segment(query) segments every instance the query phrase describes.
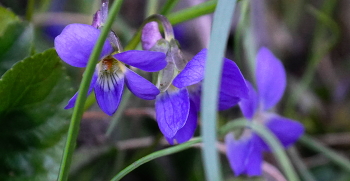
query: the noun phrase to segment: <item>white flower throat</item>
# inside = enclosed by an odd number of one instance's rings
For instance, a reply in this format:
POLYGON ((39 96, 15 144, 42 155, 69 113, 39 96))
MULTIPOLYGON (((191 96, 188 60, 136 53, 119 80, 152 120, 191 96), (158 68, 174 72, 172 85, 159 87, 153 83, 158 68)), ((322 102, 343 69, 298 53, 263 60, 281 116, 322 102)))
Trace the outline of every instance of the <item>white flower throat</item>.
POLYGON ((97 83, 106 91, 110 91, 114 90, 117 85, 118 85, 120 80, 124 78, 124 73, 126 69, 126 68, 122 63, 111 56, 107 56, 97 64, 97 68, 98 76, 97 83))

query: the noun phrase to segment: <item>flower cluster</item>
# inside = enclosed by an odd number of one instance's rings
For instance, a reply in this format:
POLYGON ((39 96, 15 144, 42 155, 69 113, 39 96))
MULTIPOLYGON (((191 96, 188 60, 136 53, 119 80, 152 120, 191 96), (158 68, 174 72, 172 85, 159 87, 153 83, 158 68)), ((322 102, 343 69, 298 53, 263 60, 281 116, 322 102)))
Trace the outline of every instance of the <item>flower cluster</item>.
MULTIPOLYGON (((158 15, 151 17, 157 19, 163 24, 165 39, 159 31, 157 22, 151 21, 144 25, 141 38, 143 50, 136 50, 124 51, 117 37, 112 31, 104 43, 101 54, 89 87, 88 94, 94 91, 98 105, 107 115, 113 115, 119 106, 125 84, 133 94, 143 99, 150 100, 155 99, 156 119, 160 130, 170 144, 186 142, 193 136, 197 126, 197 122, 200 105, 200 99, 202 83, 204 77, 205 65, 207 54, 207 49, 203 49, 189 61, 185 60, 177 42, 174 37, 172 27, 165 17, 158 15), (127 65, 149 72, 159 72, 156 86, 130 69, 127 65)), ((267 111, 276 105, 283 95, 286 85, 286 74, 282 64, 267 48, 261 48, 258 53, 257 58, 256 74, 257 92, 249 81, 245 80, 237 65, 231 60, 224 57, 219 94, 218 110, 224 110, 239 104, 244 116, 248 119, 263 124, 272 131, 285 147, 291 146, 303 133, 305 129, 300 123, 267 111)), ((107 15, 108 7, 108 1, 103 1, 101 8, 94 16, 92 25, 76 24, 71 24, 65 27, 61 34, 55 38, 55 47, 58 54, 63 61, 75 67, 85 67, 100 34, 100 29, 103 25, 107 15)), ((230 164, 236 175, 245 174, 250 176, 261 175, 262 152, 270 150, 263 140, 250 129, 246 128, 238 140, 232 133, 226 135, 225 140, 227 147, 227 154, 230 164)), ((66 109, 74 107, 78 92, 68 102, 66 109)))
MULTIPOLYGON (((256 77, 257 87, 258 91, 255 90, 250 82, 246 82, 249 89, 249 99, 243 99, 239 104, 243 114, 248 119, 263 124, 279 139, 285 148, 293 144, 304 133, 304 128, 301 123, 278 115, 274 113, 266 112, 276 105, 283 95, 286 85, 286 74, 282 64, 267 48, 261 48, 257 54, 256 77)), ((248 129, 245 129, 240 139, 236 139, 232 133, 227 134, 225 138, 225 142, 227 146, 227 156, 231 166, 236 176, 242 174, 246 174, 250 176, 256 176, 261 175, 262 153, 264 151, 270 151, 269 147, 266 144, 260 137, 248 129)))
MULTIPOLYGON (((174 43, 174 39, 165 42, 161 37, 158 29, 158 25, 154 22, 149 22, 143 30, 142 39, 144 49, 148 49, 158 51, 165 43, 169 47, 161 48, 162 52, 166 52, 168 59, 168 66, 163 70, 162 75, 170 75, 165 84, 168 83, 163 89, 164 83, 159 84, 159 86, 162 91, 156 98, 156 117, 159 128, 169 143, 174 144, 174 142, 181 143, 188 141, 193 135, 197 126, 197 118, 200 107, 201 84, 204 77, 205 64, 207 49, 202 50, 187 63, 179 54, 180 50, 174 43)), ((237 65, 231 60, 224 58, 224 68, 221 77, 221 84, 220 89, 218 110, 224 110, 236 105, 242 98, 248 98, 248 89, 245 83, 245 81, 237 65)))

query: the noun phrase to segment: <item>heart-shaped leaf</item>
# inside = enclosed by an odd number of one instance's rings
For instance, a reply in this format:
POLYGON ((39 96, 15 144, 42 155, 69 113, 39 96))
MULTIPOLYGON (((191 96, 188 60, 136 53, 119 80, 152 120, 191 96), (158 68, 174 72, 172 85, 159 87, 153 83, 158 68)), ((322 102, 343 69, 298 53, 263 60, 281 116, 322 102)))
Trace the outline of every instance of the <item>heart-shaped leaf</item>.
POLYGON ((69 120, 71 112, 63 109, 72 94, 72 90, 70 86, 70 81, 63 69, 62 63, 55 50, 51 49, 44 52, 25 59, 16 64, 1 77, 0 84, 0 180, 56 180, 62 153, 69 120))
POLYGON ((5 8, 0 6, 0 25, 1 23, 0 30, 0 76, 7 70, 12 67, 15 63, 29 56, 32 50, 33 41, 34 33, 33 27, 30 23, 22 21, 16 16, 12 12, 5 8))

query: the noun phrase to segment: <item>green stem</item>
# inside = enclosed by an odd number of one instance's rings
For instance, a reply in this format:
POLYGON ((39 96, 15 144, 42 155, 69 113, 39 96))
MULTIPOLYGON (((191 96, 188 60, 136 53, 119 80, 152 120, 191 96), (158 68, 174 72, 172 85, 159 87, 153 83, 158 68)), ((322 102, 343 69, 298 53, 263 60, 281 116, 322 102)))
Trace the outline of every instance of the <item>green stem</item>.
POLYGON ((145 17, 151 16, 152 14, 156 14, 157 12, 159 1, 157 0, 147 0, 147 5, 145 15, 145 17))
POLYGON ((341 167, 345 170, 349 172, 350 172, 350 161, 346 158, 338 154, 333 150, 325 146, 321 143, 320 142, 315 140, 309 136, 307 135, 303 135, 299 140, 299 142, 310 149, 321 153, 327 157, 329 159, 341 167))
POLYGON ((193 139, 185 143, 181 144, 168 148, 155 152, 152 153, 146 156, 141 158, 130 165, 117 174, 116 176, 111 179, 111 181, 117 181, 121 179, 126 175, 140 166, 144 164, 157 158, 165 156, 182 151, 186 149, 190 148, 196 144, 201 142, 201 138, 193 138, 193 139))
POLYGON ((243 62, 243 54, 242 56, 243 49, 241 46, 242 38, 246 29, 249 28, 249 5, 250 1, 245 1, 240 3, 241 6, 240 7, 241 11, 237 27, 234 40, 234 45, 235 61, 242 70, 243 62))
POLYGON ((295 167, 300 174, 303 180, 306 181, 316 181, 316 180, 312 174, 311 174, 298 153, 296 148, 293 146, 287 150, 287 152, 291 158, 291 160, 293 163, 295 167))
POLYGON ((131 93, 130 91, 126 90, 124 94, 123 93, 123 98, 118 108, 116 113, 113 117, 105 135, 107 137, 109 137, 119 122, 120 118, 121 118, 126 107, 132 94, 131 93))
POLYGON ((244 118, 243 118, 232 121, 231 121, 224 126, 220 131, 220 135, 222 135, 222 136, 235 129, 248 127, 254 130, 268 145, 271 148, 272 152, 278 161, 286 176, 288 181, 298 181, 299 179, 295 171, 292 166, 292 165, 285 152, 282 145, 271 131, 266 128, 265 126, 258 123, 248 121, 244 118))
POLYGON ((160 14, 164 15, 168 15, 175 6, 176 6, 179 1, 180 0, 167 0, 167 1, 162 8, 160 12, 160 14))
POLYGON ((212 0, 205 2, 195 6, 172 13, 168 16, 167 16, 169 20, 173 25, 193 19, 203 15, 213 13, 216 7, 218 1, 216 0, 212 0))
POLYGON ((80 121, 82 117, 87 93, 92 76, 95 70, 96 65, 102 49, 102 47, 106 39, 112 25, 114 19, 116 15, 119 11, 123 0, 116 0, 113 4, 106 23, 104 27, 102 28, 101 33, 95 46, 90 57, 84 74, 79 89, 79 91, 71 120, 68 132, 67 139, 63 156, 60 169, 58 180, 63 181, 67 180, 71 163, 72 157, 75 147, 77 137, 79 130, 80 121))
MULTIPOLYGON (((167 15, 169 22, 173 25, 190 20, 206 14, 212 13, 215 9, 217 0, 212 0, 183 10, 173 13, 168 16, 167 15)), ((141 26, 125 48, 125 50, 130 50, 135 49, 140 41, 141 34, 142 28, 144 26, 141 26)))
POLYGON ((216 128, 218 97, 220 78, 223 63, 223 59, 230 28, 236 4, 236 0, 219 0, 214 15, 211 35, 210 38, 209 47, 205 64, 205 69, 203 85, 203 90, 201 98, 201 110, 202 120, 201 133, 203 140, 203 144, 202 157, 207 181, 218 181, 222 180, 222 175, 220 167, 221 166, 216 147, 216 128))
POLYGON ((35 4, 35 0, 29 0, 27 5, 26 14, 26 20, 30 22, 32 20, 34 9, 35 4))

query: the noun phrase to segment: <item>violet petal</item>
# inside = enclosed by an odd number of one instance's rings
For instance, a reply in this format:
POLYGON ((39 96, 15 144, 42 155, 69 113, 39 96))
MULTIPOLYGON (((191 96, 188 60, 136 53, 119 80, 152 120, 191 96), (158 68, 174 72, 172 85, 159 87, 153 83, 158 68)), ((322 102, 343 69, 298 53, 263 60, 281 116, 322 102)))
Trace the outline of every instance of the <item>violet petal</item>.
MULTIPOLYGON (((265 124, 270 130, 270 131, 274 133, 277 138, 281 141, 282 145, 286 148, 291 145, 295 143, 303 134, 305 130, 303 125, 301 123, 294 120, 279 116, 280 115, 273 115, 267 120, 266 120, 265 124)), ((264 149, 266 149, 266 145, 264 149)))
POLYGON ((247 167, 246 166, 249 154, 250 151, 252 146, 251 137, 246 137, 236 140, 233 134, 234 133, 230 133, 225 136, 225 143, 227 148, 226 154, 230 164, 231 168, 234 172, 236 177, 246 172, 247 167))
POLYGON ((190 103, 190 107, 189 114, 187 120, 185 124, 182 128, 178 130, 175 136, 171 138, 166 138, 170 144, 174 144, 173 140, 176 140, 178 144, 184 143, 192 138, 195 132, 197 125, 197 111, 195 106, 193 102, 191 100, 190 103))
MULTIPOLYGON (((68 64, 77 67, 86 67, 87 63, 98 38, 100 34, 100 30, 97 29, 92 26, 83 24, 71 24, 66 26, 63 30, 61 34, 56 37, 54 43, 55 48, 60 58, 68 64)), ((109 54, 113 51, 112 47, 108 41, 106 41, 103 47, 100 57, 101 58, 109 54)))
POLYGON ((254 139, 258 137, 253 135, 251 141, 252 145, 250 151, 249 149, 249 154, 246 166, 245 174, 246 174, 249 176, 260 176, 262 173, 262 152, 257 143, 258 140, 254 139))
POLYGON ((156 111, 156 118, 160 129, 164 136, 170 138, 174 137, 178 131, 180 129, 184 126, 188 117, 190 106, 189 96, 186 88, 182 88, 184 89, 170 90, 165 92, 158 95, 156 99, 155 107, 156 111))
POLYGON ((124 84, 124 75, 113 74, 109 74, 104 76, 99 76, 94 89, 97 102, 100 108, 107 114, 111 116, 114 114, 118 107, 120 102, 123 90, 124 84))
POLYGON ((234 62, 230 60, 225 58, 224 61, 224 66, 221 78, 220 91, 219 106, 219 110, 224 110, 230 108, 238 103, 241 99, 242 98, 248 98, 248 89, 245 82, 244 78, 238 67, 234 62))
POLYGON ((256 75, 257 85, 259 97, 262 102, 263 110, 267 110, 276 105, 283 95, 286 85, 286 75, 285 70, 282 64, 267 48, 263 47, 259 51, 257 55, 257 60, 256 75))
POLYGON ((252 119, 255 113, 258 108, 259 99, 257 93, 250 82, 246 81, 246 84, 248 88, 249 92, 248 94, 249 94, 248 98, 244 99, 241 99, 241 101, 239 103, 240 108, 245 118, 252 119))
POLYGON ((156 98, 156 97, 160 92, 156 86, 147 80, 131 70, 127 68, 126 67, 125 78, 126 76, 125 82, 130 91, 135 95, 140 98, 148 100, 152 100, 156 98))
POLYGON ((182 88, 200 82, 204 77, 204 72, 205 62, 207 51, 207 49, 202 49, 199 53, 194 56, 191 61, 189 61, 183 70, 177 75, 173 81, 173 85, 179 88, 182 88))
POLYGON ((164 68, 167 64, 166 59, 165 61, 166 56, 164 53, 160 52, 147 51, 137 50, 131 50, 120 53, 113 55, 116 59, 121 61, 127 64, 135 67, 145 71, 152 72, 158 71, 164 68))

